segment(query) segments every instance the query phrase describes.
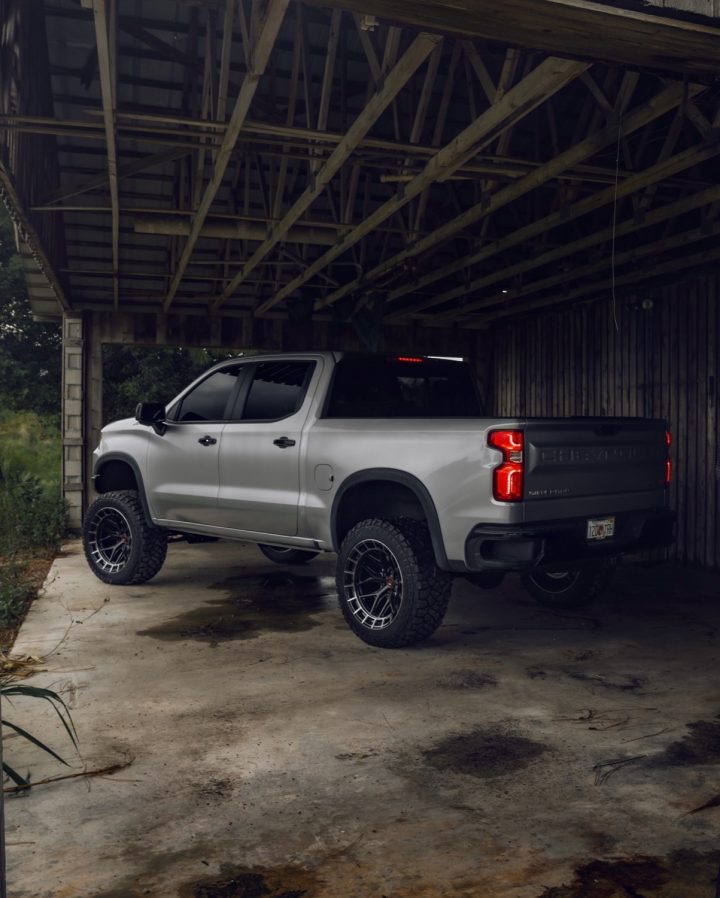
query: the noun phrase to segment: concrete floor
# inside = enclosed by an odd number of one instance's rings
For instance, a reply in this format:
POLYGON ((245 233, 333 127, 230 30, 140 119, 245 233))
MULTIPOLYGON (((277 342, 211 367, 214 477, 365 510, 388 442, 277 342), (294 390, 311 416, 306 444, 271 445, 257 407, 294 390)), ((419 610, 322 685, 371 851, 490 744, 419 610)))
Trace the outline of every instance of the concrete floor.
MULTIPOLYGON (((485 593, 458 579, 446 623, 429 643, 411 650, 385 651, 368 648, 347 630, 335 601, 332 557, 294 570, 270 564, 253 546, 173 544, 166 566, 152 583, 130 588, 105 587, 89 573, 78 544, 67 545, 21 631, 16 652, 50 656, 34 683, 60 689, 71 707, 83 755, 70 761, 78 770, 133 760, 113 776, 63 781, 6 800, 9 894, 15 898, 132 898, 149 895, 191 898, 611 898, 714 898, 720 855, 718 806, 690 813, 720 794, 720 578, 676 569, 623 566, 606 601, 588 611, 560 613, 538 607, 511 577, 501 589, 485 593)), ((19 700, 3 713, 72 756, 66 740, 43 703, 19 700)), ((38 778, 68 772, 11 737, 5 744, 7 760, 38 778)))

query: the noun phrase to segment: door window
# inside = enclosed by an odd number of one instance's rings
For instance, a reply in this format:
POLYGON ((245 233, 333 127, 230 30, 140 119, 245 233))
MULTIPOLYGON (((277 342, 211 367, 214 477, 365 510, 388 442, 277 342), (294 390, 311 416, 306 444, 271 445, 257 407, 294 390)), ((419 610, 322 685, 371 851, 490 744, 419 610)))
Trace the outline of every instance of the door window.
POLYGON ((302 405, 315 363, 303 361, 263 362, 256 367, 242 414, 242 421, 273 421, 285 418, 295 413, 302 405))
POLYGON ((181 422, 221 421, 226 418, 226 410, 230 401, 234 396, 236 387, 243 370, 243 366, 233 366, 215 372, 205 379, 183 398, 174 420, 181 422))

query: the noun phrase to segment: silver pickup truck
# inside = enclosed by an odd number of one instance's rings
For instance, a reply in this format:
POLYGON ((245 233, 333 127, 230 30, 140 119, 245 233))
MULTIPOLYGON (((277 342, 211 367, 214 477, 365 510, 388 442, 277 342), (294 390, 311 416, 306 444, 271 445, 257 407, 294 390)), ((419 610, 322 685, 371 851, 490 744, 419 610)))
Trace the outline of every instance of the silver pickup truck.
POLYGON ((424 357, 369 356, 324 352, 258 356, 222 361, 189 386, 167 406, 141 402, 134 417, 105 426, 94 459, 94 484, 99 496, 87 512, 83 532, 86 556, 94 574, 107 583, 130 584, 149 580, 163 567, 169 535, 182 533, 189 541, 222 538, 255 542, 268 558, 281 564, 303 564, 322 552, 337 552, 337 588, 345 620, 360 638, 377 647, 401 647, 429 637, 443 621, 454 576, 461 575, 485 587, 497 586, 507 572, 520 572, 525 586, 541 603, 565 607, 589 601, 608 585, 617 556, 670 544, 675 516, 669 509, 670 437, 664 421, 632 418, 491 418, 484 415, 471 367, 461 362, 424 357))

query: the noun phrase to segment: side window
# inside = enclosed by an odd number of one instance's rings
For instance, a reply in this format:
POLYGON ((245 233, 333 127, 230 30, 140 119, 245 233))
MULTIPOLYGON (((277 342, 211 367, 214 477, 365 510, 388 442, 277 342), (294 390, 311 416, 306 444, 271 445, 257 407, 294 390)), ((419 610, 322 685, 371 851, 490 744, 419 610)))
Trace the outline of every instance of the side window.
POLYGON ((241 365, 216 371, 195 387, 191 392, 184 397, 179 407, 175 420, 182 422, 211 421, 219 421, 224 419, 228 402, 243 371, 241 365))
POLYGON ((301 361, 269 362, 258 364, 249 391, 242 416, 242 420, 265 421, 274 421, 290 416, 299 409, 303 401, 315 363, 301 361))

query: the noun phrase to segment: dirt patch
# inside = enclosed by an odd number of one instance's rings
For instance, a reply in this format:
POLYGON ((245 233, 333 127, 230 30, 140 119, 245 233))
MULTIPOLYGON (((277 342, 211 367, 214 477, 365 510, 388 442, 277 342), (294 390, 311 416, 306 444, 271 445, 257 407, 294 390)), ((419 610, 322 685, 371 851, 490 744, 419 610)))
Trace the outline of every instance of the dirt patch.
POLYGON ((493 675, 471 670, 464 670, 455 672, 437 682, 438 687, 445 689, 462 690, 466 689, 476 690, 491 686, 497 686, 497 680, 493 675))
POLYGON ((226 872, 218 879, 207 878, 182 886, 177 894, 182 898, 310 898, 318 892, 318 881, 312 873, 298 868, 289 867, 283 869, 239 868, 226 872))
POLYGON ((211 589, 232 590, 231 594, 221 599, 213 600, 154 627, 138 631, 138 635, 149 636, 166 641, 184 641, 191 639, 209 643, 213 647, 224 641, 254 638, 266 632, 297 632, 307 630, 320 625, 312 616, 335 606, 336 595, 332 578, 296 575, 285 573, 274 573, 270 575, 235 577, 211 585, 211 589))
POLYGON ((546 888, 538 898, 679 898, 709 898, 714 895, 720 857, 717 853, 699 853, 688 851, 679 851, 666 858, 641 857, 614 859, 609 861, 595 860, 578 868, 570 884, 546 888))
POLYGON ((426 764, 438 770, 458 773, 483 779, 506 776, 525 768, 546 750, 546 746, 526 738, 495 731, 475 731, 470 733, 448 737, 422 753, 426 764))
MULTIPOLYGON (((52 551, 38 549, 11 560, 18 565, 18 578, 26 590, 26 594, 23 604, 14 623, 5 627, 0 627, 0 652, 9 652, 15 642, 19 630, 31 605, 45 581, 56 556, 52 551)), ((0 564, 6 563, 9 559, 0 558, 0 564)))
POLYGON ((647 763, 649 767, 681 767, 720 763, 720 720, 716 719, 709 721, 700 721, 686 724, 690 732, 681 739, 671 744, 660 754, 650 759, 647 763))

